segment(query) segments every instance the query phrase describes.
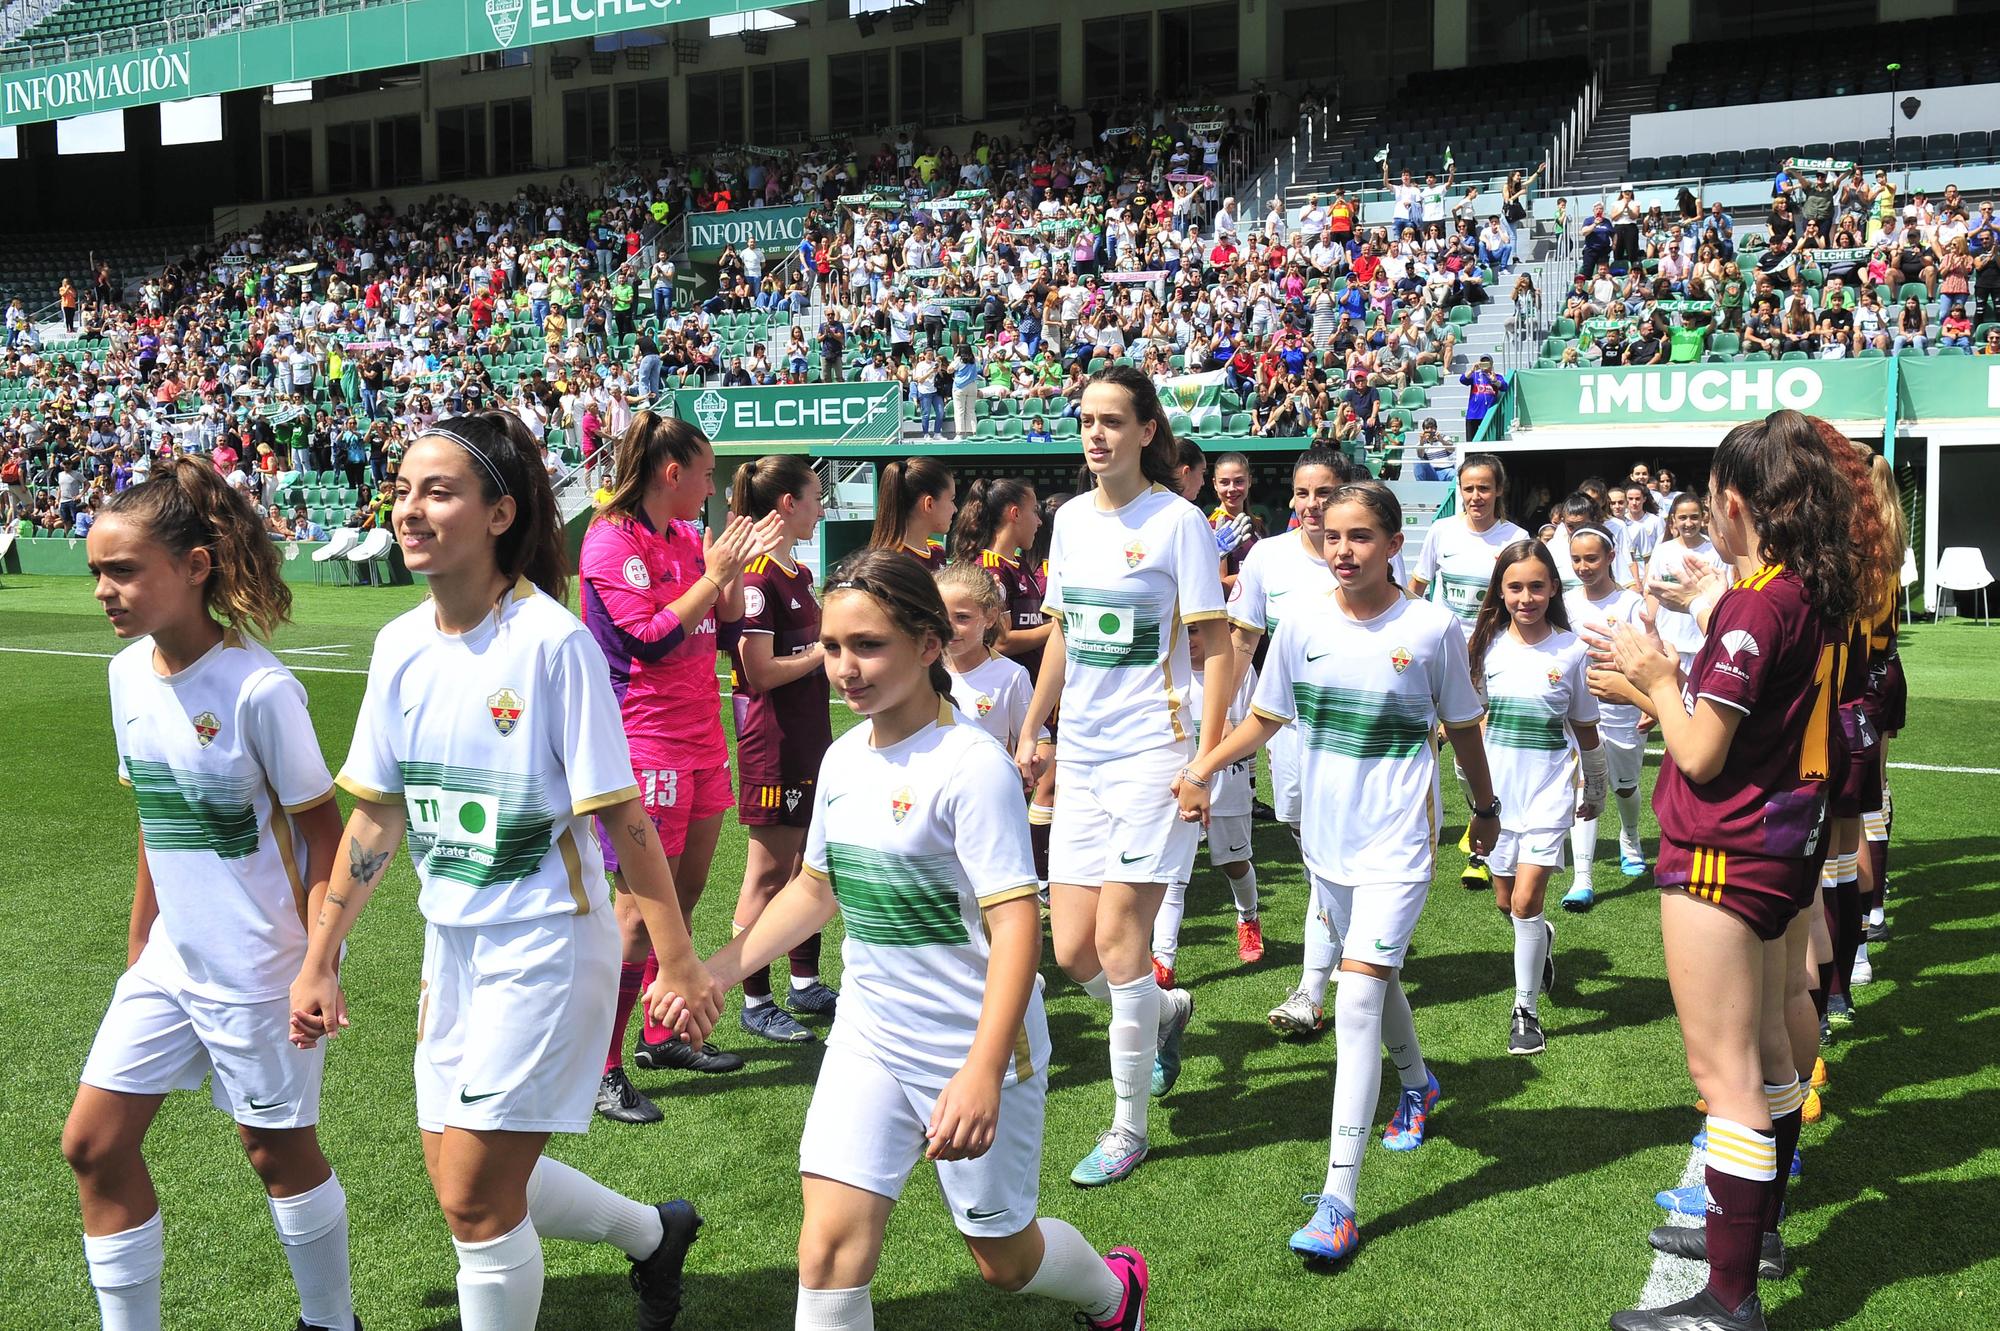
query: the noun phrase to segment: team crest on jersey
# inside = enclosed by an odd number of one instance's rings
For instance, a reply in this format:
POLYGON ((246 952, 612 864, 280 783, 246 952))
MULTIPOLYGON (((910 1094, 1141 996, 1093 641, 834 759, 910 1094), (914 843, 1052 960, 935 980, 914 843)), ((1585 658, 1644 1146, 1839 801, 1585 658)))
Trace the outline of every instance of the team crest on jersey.
POLYGON ((1403 673, 1411 663, 1412 657, 1406 648, 1400 647, 1391 652, 1390 661, 1395 671, 1399 674, 1403 673))
POLYGON ((1124 548, 1123 555, 1128 568, 1136 569, 1144 560, 1146 553, 1146 547, 1142 542, 1135 540, 1124 548))
POLYGON ((994 705, 993 701, 989 696, 981 695, 975 700, 975 707, 979 718, 983 719, 989 715, 994 705))
POLYGON ((1549 684, 1553 687, 1560 685, 1562 678, 1562 673, 1559 669, 1551 668, 1547 673, 1547 677, 1549 684))
POLYGON ((785 788, 783 796, 786 809, 789 813, 795 811, 802 797, 802 792, 799 787, 794 786, 785 788))
POLYGON ((199 745, 204 748, 208 747, 219 734, 220 722, 213 712, 205 711, 194 718, 192 723, 199 745))
POLYGON ((891 810, 894 821, 900 824, 910 812, 914 804, 914 795, 911 789, 906 786, 896 791, 891 798, 891 810))
POLYGON ((522 699, 511 689, 503 688, 486 699, 492 722, 501 736, 506 737, 516 728, 525 705, 522 699))

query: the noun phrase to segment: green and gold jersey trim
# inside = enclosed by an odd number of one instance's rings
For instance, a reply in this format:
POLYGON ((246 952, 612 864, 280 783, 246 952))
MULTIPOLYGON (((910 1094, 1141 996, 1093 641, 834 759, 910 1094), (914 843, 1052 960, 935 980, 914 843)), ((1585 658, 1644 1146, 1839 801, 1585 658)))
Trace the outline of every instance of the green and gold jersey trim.
POLYGON ((1302 737, 1306 747, 1358 759, 1406 758, 1421 755, 1430 743, 1432 716, 1428 698, 1413 698, 1387 692, 1317 685, 1295 680, 1292 690, 1302 737))
POLYGON ((140 820, 149 851, 210 851, 223 860, 245 859, 257 851, 261 831, 253 799, 259 780, 254 776, 241 780, 227 775, 186 771, 162 763, 128 758, 125 771, 136 798, 140 820))
POLYGON ((1489 699, 1486 726, 1486 738, 1489 743, 1512 749, 1551 752, 1567 749, 1566 717, 1551 710, 1546 701, 1496 696, 1489 699))

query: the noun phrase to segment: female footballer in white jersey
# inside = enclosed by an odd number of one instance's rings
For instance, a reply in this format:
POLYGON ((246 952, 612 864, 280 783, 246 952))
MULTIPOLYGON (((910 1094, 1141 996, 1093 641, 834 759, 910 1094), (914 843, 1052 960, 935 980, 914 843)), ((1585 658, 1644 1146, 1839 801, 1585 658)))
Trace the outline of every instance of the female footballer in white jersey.
POLYGON ((396 477, 393 526, 409 568, 428 579, 431 597, 378 634, 355 736, 337 782, 358 799, 292 995, 294 1040, 307 1047, 347 1023, 333 961, 405 834, 418 873, 426 938, 415 1063, 417 1113, 427 1169, 457 1248, 460 1315, 465 1331, 530 1331, 543 1295, 542 1236, 615 1244, 631 1258, 643 1329, 669 1328, 678 1312, 682 1263, 701 1221, 687 1202, 642 1205, 541 1154, 550 1133, 587 1130, 616 1004, 620 941, 590 816, 616 830, 625 887, 638 901, 658 958, 659 977, 647 997, 654 1015, 699 1045, 715 1021, 721 996, 692 952, 661 841, 637 787, 605 656, 564 602, 566 579, 559 513, 532 436, 513 414, 493 412, 438 421, 419 434, 396 477))
MULTIPOLYGON (((1407 583, 1411 595, 1422 598, 1435 586, 1440 602, 1458 619, 1463 631, 1469 634, 1482 604, 1499 551, 1514 541, 1525 539, 1529 533, 1503 517, 1506 477, 1503 463, 1493 454, 1474 454, 1466 457, 1457 474, 1459 512, 1435 522, 1426 533, 1415 570, 1407 583)), ((1469 856, 1462 880, 1466 888, 1477 888, 1490 881, 1490 870, 1462 837, 1459 848, 1469 856)))
POLYGON ((1478 728, 1482 709, 1468 672, 1464 637, 1455 619, 1438 605, 1406 598, 1391 576, 1391 562, 1403 541, 1401 506, 1385 485, 1373 481, 1342 485, 1325 508, 1326 552, 1337 586, 1314 606, 1299 605, 1278 628, 1254 695, 1251 717, 1191 766, 1178 791, 1184 819, 1206 818, 1214 773, 1254 752, 1286 723, 1302 727, 1303 849, 1315 904, 1326 911, 1337 942, 1348 941, 1336 1003, 1337 1053, 1329 1165, 1313 1217, 1289 1238, 1290 1249, 1312 1260, 1332 1261, 1347 1257, 1360 1242, 1356 1216, 1357 1175, 1379 1092, 1383 1048, 1397 1066, 1402 1092, 1382 1140, 1385 1148, 1404 1152, 1421 1146, 1441 1089, 1423 1060, 1399 972, 1430 885, 1438 818, 1435 728, 1442 723, 1473 795, 1470 843, 1480 853, 1493 849, 1500 823, 1478 728))
POLYGON ((323 1053, 289 1043, 287 988, 306 952, 305 912, 320 906, 340 833, 337 805, 298 680, 246 628, 268 635, 289 616, 291 600, 273 546, 253 508, 202 459, 160 462, 149 479, 106 500, 87 542, 96 595, 118 637, 131 643, 111 661, 110 692, 119 779, 134 791, 140 823, 137 876, 124 971, 88 1056, 62 1141, 82 1199, 85 1258, 107 1331, 157 1331, 161 1324, 162 1219, 141 1143, 168 1092, 212 1083, 212 1103, 230 1115, 261 1182, 300 1297, 300 1327, 342 1331, 358 1326, 352 1310, 345 1197, 317 1142, 323 1053))
MULTIPOLYGON (((1613 624, 1642 625, 1644 604, 1637 594, 1616 584, 1613 568, 1618 543, 1609 531, 1592 523, 1571 528, 1567 537, 1572 568, 1580 585, 1564 595, 1568 617, 1579 634, 1589 625, 1608 635, 1613 624)), ((1645 873, 1647 868, 1640 838, 1640 786, 1645 748, 1638 727, 1642 712, 1630 703, 1600 702, 1598 732, 1605 754, 1611 796, 1618 808, 1620 869, 1629 878, 1645 873)), ((1574 878, 1561 903, 1565 910, 1587 912, 1595 903, 1594 872, 1598 817, 1579 813, 1570 830, 1574 878)))
POLYGON ((707 963, 723 989, 841 914, 845 924, 843 992, 799 1148, 805 1214, 799 1241, 800 1279, 795 1325, 803 1331, 863 1331, 874 1326, 870 1291, 891 1211, 918 1159, 934 1160, 950 1214, 985 1279, 999 1288, 1059 1299, 1079 1309, 1079 1321, 1102 1331, 1134 1331, 1143 1326, 1148 1274, 1143 1256, 1127 1247, 1102 1256, 1067 1222, 1036 1216, 1049 1045, 1038 975, 1040 923, 1020 777, 1004 748, 954 710, 943 652, 953 633, 938 592, 920 564, 893 550, 868 550, 836 569, 825 590, 821 641, 831 682, 863 722, 834 742, 821 768, 802 871, 746 930, 707 963))
POLYGON ((1487 704, 1483 738, 1494 790, 1501 805, 1501 834, 1488 858, 1497 905, 1513 928, 1515 985, 1508 1053, 1529 1056, 1543 1052, 1547 1043, 1539 1018, 1539 994, 1552 987, 1554 929, 1542 913, 1548 880, 1561 865, 1569 828, 1577 815, 1594 818, 1603 806, 1606 785, 1605 758, 1595 729, 1600 707, 1588 689, 1586 647, 1570 628, 1555 559, 1539 540, 1510 543, 1500 554, 1468 646, 1471 678, 1487 704), (1575 793, 1580 768, 1583 795, 1575 793))
POLYGON ((1020 737, 1034 686, 1027 667, 994 649, 1005 624, 1006 602, 998 582, 981 563, 961 560, 933 574, 954 635, 946 644, 944 660, 952 679, 951 699, 960 712, 999 741, 1011 755, 1020 737))
POLYGON ((1082 396, 1079 415, 1085 463, 1097 486, 1064 504, 1054 519, 1045 606, 1055 621, 1016 757, 1024 776, 1034 781, 1050 755, 1036 740, 1060 698, 1062 780, 1058 787, 1050 856, 1052 933, 1058 962, 1069 975, 1111 1006, 1109 1045, 1115 1107, 1112 1125, 1070 1175, 1082 1187, 1125 1179, 1145 1157, 1150 1065, 1158 1058, 1163 1088, 1178 1076, 1180 1039, 1193 1008, 1186 990, 1161 991, 1152 971, 1149 934, 1167 883, 1191 872, 1198 830, 1177 817, 1170 785, 1201 744, 1212 746, 1223 733, 1229 689, 1213 687, 1197 720, 1184 703, 1192 646, 1212 680, 1230 679, 1232 649, 1223 628, 1224 604, 1213 534, 1200 513, 1174 492, 1178 447, 1152 381, 1132 367, 1113 367, 1094 374, 1082 396))

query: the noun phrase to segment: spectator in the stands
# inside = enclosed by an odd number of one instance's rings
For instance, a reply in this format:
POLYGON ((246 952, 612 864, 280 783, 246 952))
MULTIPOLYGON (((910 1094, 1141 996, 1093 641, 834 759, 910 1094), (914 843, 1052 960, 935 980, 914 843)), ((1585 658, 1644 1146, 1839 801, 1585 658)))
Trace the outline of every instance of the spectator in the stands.
POLYGON ((1903 224, 1897 235, 1896 264, 1904 283, 1921 282, 1926 289, 1928 299, 1936 299, 1939 287, 1939 275, 1935 253, 1925 241, 1920 209, 1914 203, 1905 209, 1903 224))
POLYGON ((1734 259, 1735 252, 1733 215, 1727 212, 1719 200, 1711 202, 1708 212, 1702 216, 1700 236, 1703 241, 1715 243, 1725 259, 1734 259))
POLYGON ((1942 348, 1953 348, 1970 353, 1973 325, 1965 304, 1957 303, 1950 306, 1941 322, 1937 344, 1942 348))
POLYGON ((1983 340, 1974 352, 1975 355, 1990 356, 2000 356, 2000 327, 1987 327, 1983 340))
POLYGON ((1929 325, 1927 313, 1923 305, 1916 297, 1912 296, 1904 301, 1898 320, 1891 350, 1898 355, 1907 348, 1913 349, 1921 354, 1926 351, 1929 340, 1929 325))
POLYGON ((1782 236, 1774 235, 1771 243, 1759 255, 1756 265, 1758 276, 1775 287, 1789 289, 1795 280, 1797 258, 1789 232, 1782 236))
POLYGON ((1623 186, 1610 205, 1609 216, 1613 228, 1612 259, 1617 264, 1628 266, 1637 264, 1640 259, 1640 233, 1641 211, 1635 193, 1630 186, 1623 186))
POLYGON ((1485 417, 1494 410, 1508 386, 1506 378, 1494 370, 1492 356, 1481 356, 1473 368, 1461 376, 1459 382, 1470 389, 1466 407, 1464 439, 1471 440, 1475 438, 1485 417))
POLYGON ((1819 170, 1801 184, 1799 191, 1799 215, 1803 223, 1817 223, 1822 234, 1830 233, 1835 208, 1836 186, 1825 170, 1819 170))
POLYGON ((1490 266, 1497 272, 1510 269, 1513 264, 1514 254, 1513 235, 1506 226, 1501 215, 1496 214, 1489 217, 1487 224, 1480 232, 1478 238, 1480 262, 1490 266))
POLYGON ((1586 275, 1593 273, 1610 259, 1613 240, 1613 225, 1601 201, 1593 204, 1591 213, 1581 224, 1579 235, 1580 260, 1579 271, 1586 275))
POLYGON ((1966 236, 1960 235, 1945 242, 1937 263, 1937 288, 1941 302, 1939 307, 1941 315, 1953 308, 1965 305, 1969 302, 1974 264, 1966 236))

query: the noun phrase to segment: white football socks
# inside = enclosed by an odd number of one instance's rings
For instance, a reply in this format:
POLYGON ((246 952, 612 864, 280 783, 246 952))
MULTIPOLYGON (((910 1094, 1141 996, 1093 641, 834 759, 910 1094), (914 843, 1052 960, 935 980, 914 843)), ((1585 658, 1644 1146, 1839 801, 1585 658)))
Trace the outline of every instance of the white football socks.
POLYGON ((1387 982, 1382 1011, 1382 1044, 1391 1061, 1398 1070, 1400 1083, 1406 1089, 1427 1089, 1429 1080, 1427 1065, 1423 1059, 1414 1026, 1413 1013, 1398 975, 1387 982))
POLYGON ((1514 946, 1515 1006, 1533 1014, 1537 1013, 1541 981, 1550 945, 1550 934, 1543 915, 1539 914, 1529 918, 1511 917, 1515 938, 1514 946))
POLYGON ((527 1184, 528 1209, 537 1233, 552 1239, 611 1243, 637 1261, 657 1251, 664 1235, 658 1209, 623 1196, 570 1166, 545 1155, 538 1160, 527 1184))
POLYGON ((131 1229, 109 1235, 84 1237, 83 1245, 90 1276, 99 1303, 104 1331, 161 1331, 161 1276, 164 1260, 163 1227, 160 1213, 156 1211, 148 1220, 131 1229))
POLYGON ((1359 1170, 1380 1090, 1382 1062, 1381 1053, 1385 999, 1388 982, 1363 972, 1344 973, 1335 1002, 1337 1045, 1329 1163, 1323 1193, 1354 1210, 1359 1170))
POLYGON ((1154 921, 1151 948, 1152 953, 1166 968, 1173 968, 1177 957, 1178 939, 1185 913, 1188 884, 1184 881, 1168 883, 1154 921))
POLYGON ((1244 923, 1258 919, 1258 896, 1256 872, 1253 864, 1244 862, 1245 873, 1241 877, 1229 878, 1225 873, 1239 921, 1244 923))
POLYGON ((1570 831, 1570 844, 1574 870, 1572 887, 1593 888, 1593 873, 1595 852, 1598 830, 1598 818, 1577 818, 1572 824, 1570 831))
POLYGON ((814 1290, 800 1284, 795 1316, 795 1331, 873 1331, 875 1326, 869 1285, 840 1289, 814 1290))
POLYGON ((1110 982, 1101 970, 1095 976, 1080 982, 1080 987, 1090 996, 1100 1002, 1110 1002, 1111 994, 1110 982))
POLYGON ((268 1199, 275 1226, 300 1297, 302 1321, 309 1326, 334 1331, 352 1331, 353 1317, 346 1196, 336 1173, 314 1189, 292 1197, 268 1199))
POLYGON ((1127 1131, 1142 1140, 1146 1139, 1152 1064, 1156 1054, 1163 995, 1151 972, 1135 980, 1110 986, 1111 1017, 1109 1027, 1110 1067, 1116 1099, 1113 1126, 1127 1131))
POLYGON ((1641 803, 1639 794, 1636 789, 1630 792, 1615 793, 1614 798, 1620 821, 1620 855, 1635 859, 1643 859, 1642 843, 1640 839, 1641 817, 1641 803))
POLYGON ((1304 928, 1304 963, 1299 986, 1305 990, 1315 1007, 1323 1007, 1325 993, 1340 959, 1339 942, 1332 928, 1330 915, 1316 884, 1311 884, 1309 875, 1309 887, 1304 928))
POLYGON ((1041 1264, 1019 1292, 1047 1297, 1075 1306, 1092 1322, 1101 1321, 1114 1313, 1125 1292, 1120 1280, 1085 1237, 1066 1221, 1042 1216, 1036 1222, 1046 1246, 1041 1264))
POLYGON ((459 1262, 457 1281, 462 1331, 535 1331, 543 1292, 544 1272, 542 1250, 532 1215, 510 1232, 492 1240, 469 1243, 453 1239, 459 1262))

